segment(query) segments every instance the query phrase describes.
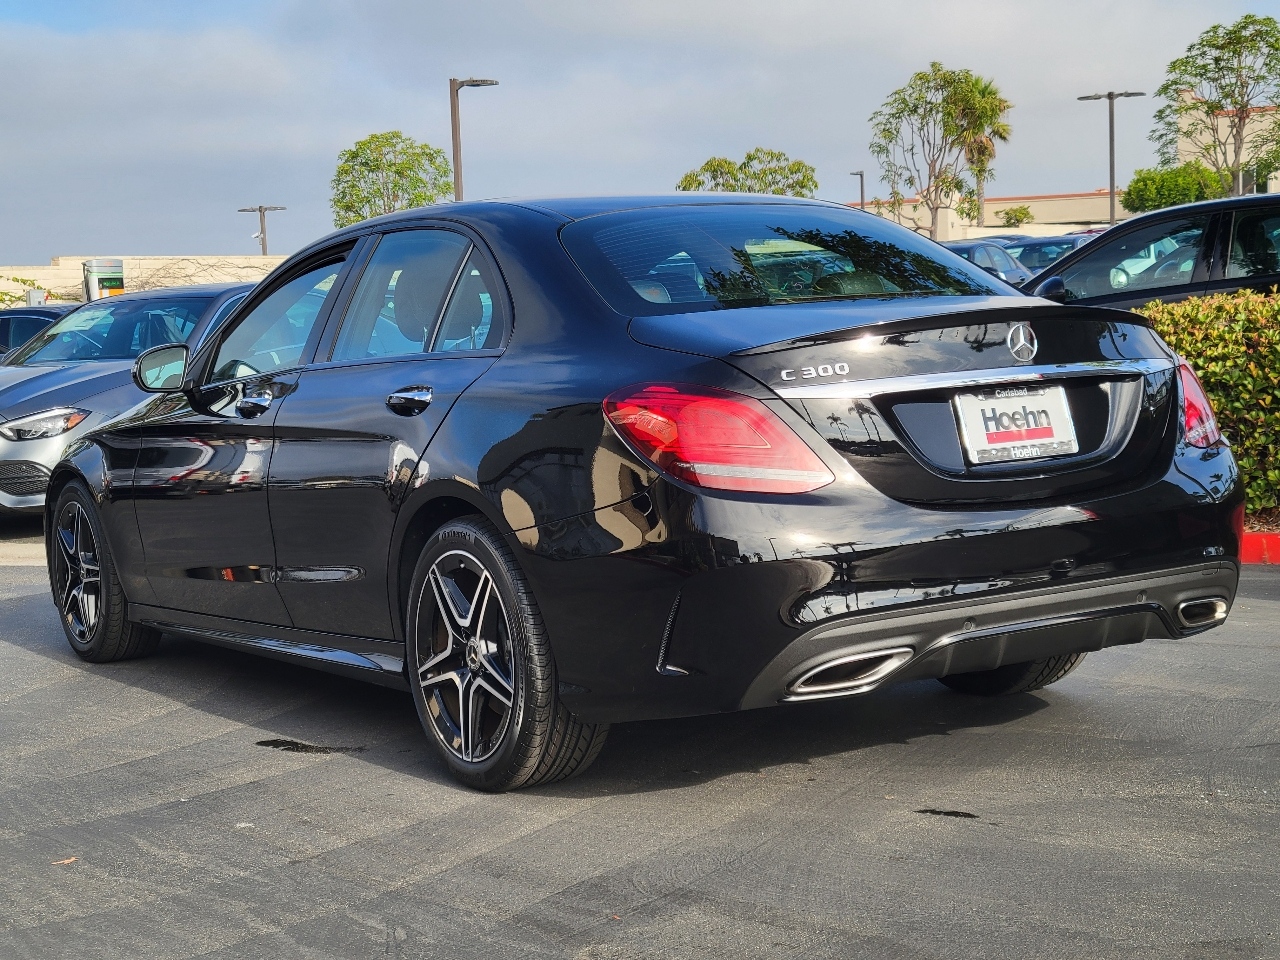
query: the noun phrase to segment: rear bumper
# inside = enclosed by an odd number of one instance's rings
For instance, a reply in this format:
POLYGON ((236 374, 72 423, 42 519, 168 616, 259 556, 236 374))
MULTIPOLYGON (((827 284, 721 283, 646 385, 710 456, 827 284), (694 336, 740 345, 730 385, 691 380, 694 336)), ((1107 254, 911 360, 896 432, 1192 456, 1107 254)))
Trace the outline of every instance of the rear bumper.
POLYGON ((806 633, 777 655, 755 678, 737 706, 743 710, 782 702, 861 694, 892 683, 994 669, 1001 666, 1158 638, 1169 639, 1197 634, 1220 624, 1233 603, 1240 574, 1236 562, 1223 561, 1085 583, 1057 585, 995 598, 944 603, 925 611, 908 611, 824 625, 806 633), (823 683, 822 666, 843 661, 841 683, 823 683), (1218 608, 1190 606, 1205 601, 1225 604, 1218 608), (892 651, 891 670, 880 668, 892 651), (810 677, 809 683, 797 688, 797 681, 810 677))

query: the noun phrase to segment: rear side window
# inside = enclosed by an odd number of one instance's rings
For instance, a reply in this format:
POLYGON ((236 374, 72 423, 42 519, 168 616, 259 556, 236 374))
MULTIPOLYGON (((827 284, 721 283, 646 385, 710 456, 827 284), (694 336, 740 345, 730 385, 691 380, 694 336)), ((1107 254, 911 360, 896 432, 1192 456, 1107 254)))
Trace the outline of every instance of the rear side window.
POLYGON ((1015 295, 982 272, 923 238, 882 218, 833 206, 759 203, 675 206, 590 217, 568 225, 561 232, 563 245, 590 281, 615 310, 625 315, 652 315, 809 301, 969 295, 1015 295))
POLYGON ((503 300, 498 295, 498 286, 487 262, 474 250, 465 264, 452 295, 435 338, 433 349, 438 352, 453 352, 496 348, 501 345, 504 329, 502 308, 503 300))
POLYGON ((460 265, 471 244, 464 236, 444 230, 415 230, 389 234, 381 238, 374 254, 365 268, 345 318, 331 357, 335 360, 358 360, 426 353, 442 306, 457 279, 460 265))

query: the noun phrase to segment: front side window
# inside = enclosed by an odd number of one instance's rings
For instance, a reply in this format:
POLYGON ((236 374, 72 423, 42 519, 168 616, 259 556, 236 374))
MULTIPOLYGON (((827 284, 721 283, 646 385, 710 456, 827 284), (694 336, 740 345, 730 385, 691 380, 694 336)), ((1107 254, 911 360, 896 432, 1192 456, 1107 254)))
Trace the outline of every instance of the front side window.
POLYGON ((1009 255, 999 248, 994 246, 986 248, 994 264, 996 269, 1003 273, 1012 272, 1016 271, 1018 268, 1009 255))
POLYGON ((985 269, 994 269, 995 266, 990 257, 988 251, 985 247, 978 246, 971 249, 971 256, 966 258, 970 260, 977 265, 985 269))
POLYGON ((1280 209, 1270 208, 1258 211, 1237 212, 1234 218, 1230 249, 1225 272, 1226 278, 1245 278, 1272 275, 1280 272, 1280 209))
POLYGON ((1207 230, 1209 216, 1189 216, 1155 223, 1110 240, 1101 238, 1089 244, 1089 252, 1065 271, 1062 276, 1070 300, 1191 284, 1207 230))
POLYGON ((627 315, 653 315, 810 301, 939 296, 1016 295, 981 271, 944 252, 928 240, 882 218, 833 206, 758 203, 674 206, 595 216, 567 225, 560 234, 565 247, 593 285, 617 312, 627 315))
POLYGON ((448 231, 431 229, 393 233, 382 237, 374 254, 365 268, 346 314, 331 360, 358 360, 419 354, 426 351, 443 303, 457 279, 459 266, 470 245, 465 237, 448 231))
POLYGON ((312 269, 295 277, 276 289, 240 319, 222 341, 218 350, 209 382, 219 382, 285 369, 299 364, 304 349, 322 307, 329 296, 342 267, 341 260, 312 269))
POLYGON ((25 345, 10 363, 77 362, 81 361, 134 359, 141 351, 157 346, 184 342, 194 329, 210 302, 209 297, 191 298, 127 300, 123 302, 108 300, 90 303, 63 316, 25 345))

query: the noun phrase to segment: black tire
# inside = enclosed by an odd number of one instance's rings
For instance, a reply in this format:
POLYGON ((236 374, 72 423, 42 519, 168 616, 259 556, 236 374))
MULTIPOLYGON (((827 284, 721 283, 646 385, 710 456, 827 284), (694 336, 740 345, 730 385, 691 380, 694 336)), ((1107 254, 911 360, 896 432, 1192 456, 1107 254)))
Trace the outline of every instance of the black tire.
POLYGON ((989 671, 955 674, 940 678, 940 682, 957 692, 982 696, 1000 696, 1024 693, 1040 689, 1064 678, 1083 660, 1086 654, 1079 652, 1026 663, 1011 664, 989 671))
POLYGON ((160 632, 127 620, 127 601, 118 577, 94 499, 82 482, 73 481, 61 490, 52 514, 53 529, 49 533, 48 565, 52 592, 64 632, 72 648, 80 658, 88 662, 103 663, 147 656, 158 648, 160 632))
POLYGON ((406 614, 406 658, 411 690, 421 723, 453 775, 463 784, 481 790, 498 792, 563 780, 584 771, 601 751, 609 726, 582 722, 558 700, 555 666, 547 634, 528 584, 499 531, 483 517, 466 517, 448 523, 427 540, 415 568, 406 614))

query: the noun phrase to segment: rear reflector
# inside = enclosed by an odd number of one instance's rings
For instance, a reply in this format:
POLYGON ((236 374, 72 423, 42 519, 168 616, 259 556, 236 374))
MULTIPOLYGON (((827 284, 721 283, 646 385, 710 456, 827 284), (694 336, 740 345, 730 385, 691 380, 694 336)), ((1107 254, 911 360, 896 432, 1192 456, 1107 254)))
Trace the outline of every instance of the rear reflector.
POLYGON ((833 481, 835 477, 822 461, 778 416, 757 399, 715 388, 683 384, 640 384, 618 391, 603 400, 604 413, 622 437, 631 443, 642 456, 677 478, 705 488, 760 493, 793 494, 813 491, 833 481))
POLYGON ((1181 361, 1178 367, 1182 398, 1183 424, 1183 438, 1186 443, 1196 447, 1205 448, 1213 445, 1222 439, 1210 402, 1194 372, 1185 361, 1181 361))

